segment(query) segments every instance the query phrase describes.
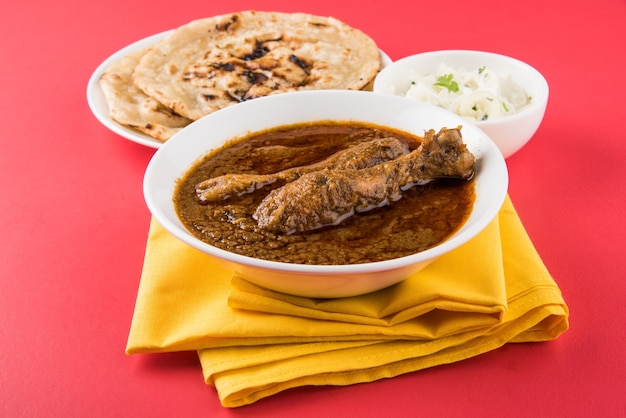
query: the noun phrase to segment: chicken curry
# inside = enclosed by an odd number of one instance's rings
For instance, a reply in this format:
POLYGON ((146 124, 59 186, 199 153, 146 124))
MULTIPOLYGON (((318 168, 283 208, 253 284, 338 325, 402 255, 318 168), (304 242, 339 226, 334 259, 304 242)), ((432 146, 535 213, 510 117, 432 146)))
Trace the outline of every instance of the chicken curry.
POLYGON ((449 237, 463 225, 471 212, 475 198, 473 177, 474 157, 464 146, 459 129, 443 129, 438 133, 429 130, 423 137, 371 124, 327 121, 285 126, 251 134, 231 141, 195 164, 177 184, 174 201, 178 215, 185 227, 199 239, 219 248, 251 257, 291 263, 328 265, 365 263, 402 257, 431 248, 449 237))

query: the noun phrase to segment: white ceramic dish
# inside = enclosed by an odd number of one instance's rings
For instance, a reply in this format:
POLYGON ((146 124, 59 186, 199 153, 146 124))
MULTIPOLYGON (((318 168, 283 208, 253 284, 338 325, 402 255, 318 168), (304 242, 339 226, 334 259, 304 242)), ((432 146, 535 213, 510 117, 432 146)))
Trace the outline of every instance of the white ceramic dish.
MULTIPOLYGON (((99 84, 99 79, 107 68, 112 64, 130 53, 143 49, 160 41, 171 32, 171 30, 156 34, 133 43, 117 51, 102 62, 90 76, 87 86, 87 99, 89 107, 94 115, 106 128, 128 140, 153 148, 159 148, 163 143, 139 131, 124 126, 111 119, 108 106, 99 84)), ((380 50, 383 66, 387 66, 392 62, 388 55, 380 50)))
POLYGON ((383 69, 376 78, 374 82, 374 92, 384 94, 391 94, 405 96, 410 84, 410 79, 429 74, 435 73, 439 65, 443 63, 452 68, 470 70, 485 66, 501 76, 510 75, 513 80, 522 87, 531 99, 530 104, 526 106, 516 113, 497 119, 473 122, 493 140, 506 158, 512 155, 520 149, 530 140, 537 130, 544 116, 548 100, 549 92, 548 83, 539 71, 527 64, 514 58, 489 52, 465 50, 444 50, 417 54, 400 59, 383 69))
POLYGON ((395 96, 356 91, 321 90, 281 94, 257 99, 221 110, 196 121, 174 136, 155 153, 146 170, 143 187, 146 203, 156 220, 174 236, 191 246, 228 264, 230 268, 249 280, 261 286, 278 291, 302 296, 323 298, 352 296, 377 290, 399 282, 441 255, 463 244, 480 232, 497 214, 507 193, 508 177, 505 161, 495 144, 480 130, 460 117, 437 107, 395 96), (463 125, 462 133, 467 146, 479 159, 476 175, 476 201, 472 214, 464 226, 450 239, 435 247, 417 254, 391 260, 364 264, 325 266, 302 265, 261 260, 243 256, 223 250, 202 242, 190 234, 179 220, 172 199, 176 182, 197 160, 230 139, 249 133, 281 125, 320 120, 363 121, 399 129, 420 135, 426 130, 463 125))

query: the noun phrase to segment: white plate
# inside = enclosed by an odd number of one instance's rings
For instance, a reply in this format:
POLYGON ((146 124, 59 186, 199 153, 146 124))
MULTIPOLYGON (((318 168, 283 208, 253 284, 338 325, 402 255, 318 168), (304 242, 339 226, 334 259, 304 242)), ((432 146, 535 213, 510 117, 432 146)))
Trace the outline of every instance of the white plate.
MULTIPOLYGON (((158 42, 173 30, 171 30, 156 34, 135 42, 121 49, 110 56, 98 66, 88 81, 87 90, 87 99, 89 107, 96 118, 106 127, 115 133, 131 141, 153 148, 158 148, 164 143, 138 131, 124 126, 111 119, 109 109, 99 84, 99 79, 107 68, 112 64, 130 53, 143 49, 158 42)), ((386 53, 380 51, 383 63, 383 67, 389 65, 392 61, 386 53)))

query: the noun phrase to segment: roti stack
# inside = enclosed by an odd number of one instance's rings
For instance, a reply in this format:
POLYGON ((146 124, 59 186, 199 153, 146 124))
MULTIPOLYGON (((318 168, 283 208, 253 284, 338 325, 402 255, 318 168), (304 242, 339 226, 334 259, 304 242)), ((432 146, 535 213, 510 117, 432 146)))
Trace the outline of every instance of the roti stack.
POLYGON ((195 20, 174 30, 156 45, 127 57, 107 69, 100 80, 113 119, 122 124, 139 130, 163 142, 187 124, 224 107, 255 98, 284 92, 314 89, 363 89, 373 80, 381 67, 380 53, 374 41, 364 33, 334 18, 295 13, 245 11, 195 20))

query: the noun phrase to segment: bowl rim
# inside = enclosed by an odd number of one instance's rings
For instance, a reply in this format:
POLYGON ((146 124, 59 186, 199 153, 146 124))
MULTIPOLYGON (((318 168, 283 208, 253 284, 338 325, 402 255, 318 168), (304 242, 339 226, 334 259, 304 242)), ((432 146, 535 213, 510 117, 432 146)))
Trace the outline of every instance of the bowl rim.
MULTIPOLYGON (((263 97, 225 108, 204 117, 194 122, 168 140, 154 154, 148 164, 143 178, 143 191, 146 204, 156 221, 166 230, 181 241, 209 255, 228 262, 255 268, 299 274, 334 275, 380 272, 399 269, 435 258, 467 242, 483 230, 497 215, 505 199, 508 189, 508 172, 504 158, 493 141, 482 131, 453 113, 429 104, 423 103, 397 96, 350 90, 312 90, 284 93, 263 97), (474 130, 473 135, 480 136, 484 150, 501 175, 497 191, 491 191, 494 195, 494 203, 464 231, 463 235, 456 234, 434 247, 417 253, 393 259, 367 263, 336 265, 314 265, 283 262, 260 259, 235 253, 214 246, 197 239, 181 225, 175 225, 158 204, 153 185, 157 181, 159 164, 166 160, 170 151, 185 147, 186 138, 207 125, 218 123, 220 119, 227 119, 231 114, 242 111, 242 107, 271 106, 273 101, 304 100, 335 100, 344 98, 348 100, 358 100, 362 102, 369 100, 396 102, 401 106, 439 113, 444 117, 451 119, 451 123, 462 124, 464 130, 474 130)), ((200 154, 178 176, 175 182, 198 160, 216 147, 212 147, 200 154)), ((313 118, 305 121, 321 121, 329 118, 313 118)), ((291 122, 279 122, 270 126, 287 125, 291 122)), ((241 135, 255 131, 243 130, 241 135)), ((337 118, 338 122, 347 118, 337 118)))
POLYGON ((523 118, 529 114, 547 106, 550 90, 547 80, 541 72, 531 65, 517 58, 507 55, 495 52, 467 49, 448 49, 446 50, 435 50, 422 52, 406 56, 396 60, 381 70, 374 80, 373 87, 373 92, 381 94, 404 96, 403 94, 391 93, 381 90, 382 81, 400 67, 410 65, 419 60, 432 57, 445 56, 457 56, 478 57, 482 56, 500 60, 513 65, 532 75, 539 87, 540 97, 534 96, 530 103, 515 113, 501 118, 484 121, 470 121, 478 126, 483 126, 494 125, 511 122, 523 118))

